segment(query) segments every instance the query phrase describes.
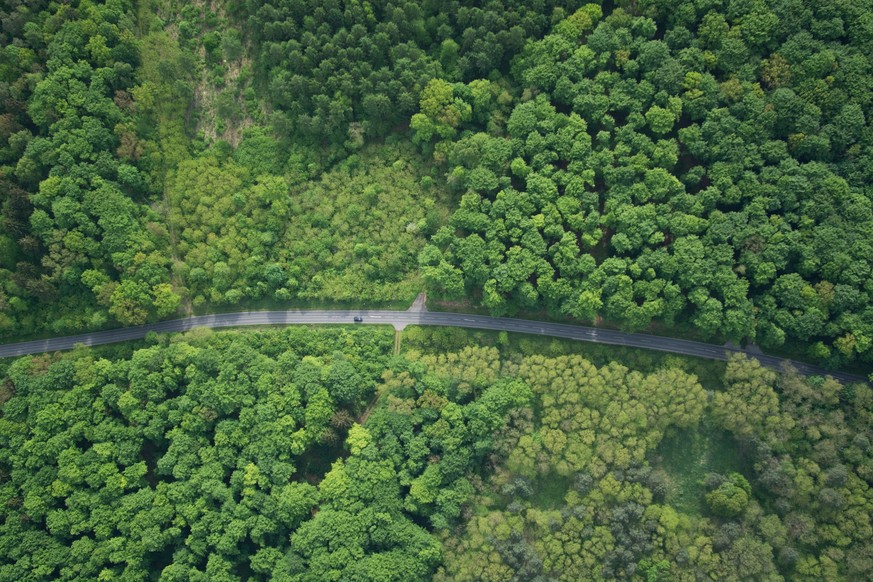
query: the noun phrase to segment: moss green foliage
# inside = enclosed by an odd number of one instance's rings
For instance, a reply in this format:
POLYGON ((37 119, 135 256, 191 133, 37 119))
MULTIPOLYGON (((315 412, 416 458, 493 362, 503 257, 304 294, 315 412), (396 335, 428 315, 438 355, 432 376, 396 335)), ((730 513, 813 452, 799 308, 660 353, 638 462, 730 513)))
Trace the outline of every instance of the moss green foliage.
MULTIPOLYGON (((873 496, 870 489, 870 389, 866 385, 848 386, 789 373, 779 377, 751 361, 736 359, 729 362, 723 388, 711 402, 693 377, 673 368, 646 375, 612 364, 598 369, 579 357, 529 356, 501 367, 501 373, 522 377, 536 395, 529 406, 514 409, 505 429, 495 436, 495 472, 476 498, 462 532, 444 533, 445 555, 435 580, 692 580, 696 579, 759 580, 867 579, 873 572, 870 541, 873 496), (746 474, 737 473, 735 464, 708 467, 719 470, 705 475, 693 486, 699 505, 673 504, 670 469, 656 448, 666 430, 696 431, 700 422, 732 433, 737 447, 751 462, 746 474), (761 395, 747 404, 749 390, 761 395), (649 464, 654 452, 660 462, 649 464)), ((493 360, 496 356, 482 352, 459 354, 467 362, 493 360)), ((463 366, 455 372, 465 378, 477 377, 463 366)))
POLYGON ((462 198, 449 224, 420 255, 422 273, 433 291, 452 298, 471 294, 496 315, 540 308, 586 321, 601 315, 638 331, 654 320, 691 322, 704 335, 753 340, 768 348, 789 344, 830 365, 856 360, 873 361, 869 256, 873 219, 869 188, 871 94, 869 17, 871 2, 801 2, 775 1, 710 3, 653 1, 626 3, 606 14, 591 3, 556 25, 542 40, 528 42, 510 66, 518 100, 500 100, 501 86, 433 80, 422 93, 420 112, 412 117, 413 137, 432 153, 462 198))
POLYGON ((568 341, 534 335, 455 328, 445 328, 426 326, 409 326, 403 332, 402 349, 426 353, 459 352, 468 348, 485 346, 497 348, 503 357, 542 355, 553 357, 578 355, 600 368, 611 363, 618 363, 628 368, 648 373, 664 368, 677 368, 697 377, 706 390, 719 390, 722 386, 725 362, 677 356, 668 353, 585 342, 568 341))

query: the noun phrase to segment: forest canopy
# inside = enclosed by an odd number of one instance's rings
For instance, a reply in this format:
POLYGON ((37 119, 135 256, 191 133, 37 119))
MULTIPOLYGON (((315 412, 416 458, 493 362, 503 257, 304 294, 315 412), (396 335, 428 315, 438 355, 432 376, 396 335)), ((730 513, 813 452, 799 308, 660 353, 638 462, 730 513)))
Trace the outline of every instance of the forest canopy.
POLYGON ((868 385, 843 386, 833 380, 775 373, 741 357, 706 375, 715 392, 708 395, 689 361, 632 356, 626 363, 593 364, 572 344, 515 344, 455 334, 456 352, 430 348, 441 331, 412 335, 406 351, 394 356, 391 329, 361 328, 300 328, 259 332, 202 332, 150 338, 145 346, 101 354, 84 347, 65 355, 24 357, 5 366, 0 425, 0 578, 12 580, 424 580, 726 579, 866 579, 872 575, 873 451, 870 438, 873 395, 868 385))
POLYGON ((749 342, 833 367, 869 367, 873 357, 871 141, 871 2, 776 0, 597 2, 302 2, 188 3, 160 0, 140 4, 113 2, 13 3, 4 8, 3 50, 0 54, 0 173, 4 230, 0 242, 0 334, 67 333, 240 305, 404 303, 426 288, 434 298, 485 308, 494 315, 536 313, 582 322, 605 321, 629 330, 676 329, 717 341, 749 342))
MULTIPOLYGON (((0 11, 0 342, 52 337, 222 311, 321 308, 405 308, 423 291, 431 308, 569 322, 733 344, 870 375, 873 363, 873 0, 245 0, 6 0, 0 11)), ((756 360, 698 361, 659 353, 481 331, 358 326, 150 335, 142 342, 0 361, 0 580, 320 581, 375 580, 873 580, 873 394, 869 385, 764 368, 756 360)))

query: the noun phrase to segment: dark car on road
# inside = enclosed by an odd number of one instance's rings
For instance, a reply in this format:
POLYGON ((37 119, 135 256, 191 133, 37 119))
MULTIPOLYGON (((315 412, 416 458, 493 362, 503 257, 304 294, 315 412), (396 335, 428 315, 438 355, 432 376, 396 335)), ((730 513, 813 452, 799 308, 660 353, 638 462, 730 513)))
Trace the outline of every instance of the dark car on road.
POLYGON ((360 316, 354 316, 354 322, 359 323, 363 322, 363 318, 360 316))

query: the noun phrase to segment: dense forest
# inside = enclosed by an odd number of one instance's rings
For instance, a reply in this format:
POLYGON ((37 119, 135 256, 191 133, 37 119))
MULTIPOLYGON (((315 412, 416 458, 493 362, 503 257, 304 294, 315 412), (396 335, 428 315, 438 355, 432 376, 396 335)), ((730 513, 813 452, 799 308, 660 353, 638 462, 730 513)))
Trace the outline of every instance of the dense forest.
MULTIPOLYGON (((432 308, 562 321, 754 346, 833 369, 873 370, 873 0, 214 0, 7 0, 0 4, 0 342, 56 336, 226 310, 321 307, 401 307, 426 290, 432 308)), ((185 580, 234 581, 873 580, 873 393, 870 386, 766 368, 740 356, 725 363, 491 332, 358 326, 154 335, 134 344, 0 360, 0 580, 185 580)))
POLYGON ((706 372, 708 391, 685 359, 636 355, 596 366, 572 344, 542 344, 435 331, 410 333, 406 350, 395 356, 390 328, 291 329, 260 332, 194 332, 176 337, 154 336, 143 347, 100 354, 83 347, 64 356, 24 357, 6 366, 0 436, 0 578, 7 580, 424 580, 776 580, 861 580, 873 577, 873 460, 871 387, 772 372, 741 358, 706 372), (695 451, 692 442, 702 443, 721 454, 695 451))
POLYGON ((478 80, 465 84, 434 80, 423 90, 420 112, 412 117, 413 138, 429 149, 461 198, 458 209, 420 256, 424 276, 434 288, 454 299, 470 292, 496 315, 541 308, 585 320, 601 316, 640 331, 654 320, 690 322, 702 335, 754 340, 767 348, 795 342, 811 356, 833 363, 871 359, 871 237, 873 221, 869 119, 873 81, 870 71, 870 13, 857 2, 795 3, 729 2, 725 14, 708 7, 640 2, 636 14, 619 9, 606 16, 592 3, 558 24, 542 40, 530 42, 512 64, 512 78, 525 90, 518 102, 500 104, 500 85, 478 80))
POLYGON ((180 302, 170 284, 168 237, 161 218, 145 202, 159 189, 150 172, 152 168, 137 135, 136 83, 140 57, 131 6, 121 2, 64 4, 44 2, 4 3, 0 81, 0 97, 3 105, 0 149, 3 228, 0 237, 0 328, 6 333, 25 333, 43 329, 63 331, 104 325, 110 317, 121 323, 172 314, 180 302))
POLYGON ((0 332, 5 338, 86 330, 238 305, 327 304, 402 304, 426 288, 433 298, 482 307, 495 315, 536 313, 583 322, 602 321, 631 330, 673 329, 718 341, 750 342, 830 366, 868 366, 873 358, 871 142, 873 7, 867 2, 802 2, 790 0, 583 3, 579 2, 294 2, 198 3, 109 1, 6 3, 0 57, 0 166, 3 230, 0 240, 0 332))

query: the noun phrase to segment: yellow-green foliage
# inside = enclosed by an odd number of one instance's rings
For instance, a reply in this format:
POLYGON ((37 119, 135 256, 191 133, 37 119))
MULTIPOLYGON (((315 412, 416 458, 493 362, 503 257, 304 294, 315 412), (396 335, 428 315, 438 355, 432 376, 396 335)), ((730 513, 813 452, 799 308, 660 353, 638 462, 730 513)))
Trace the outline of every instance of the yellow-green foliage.
POLYGON ((323 301, 366 301, 382 302, 411 299, 420 288, 415 270, 415 257, 422 246, 429 219, 439 214, 434 198, 419 183, 415 156, 402 150, 384 149, 362 156, 358 164, 346 163, 323 175, 320 179, 292 186, 283 175, 257 174, 233 161, 221 162, 211 155, 182 162, 169 189, 170 223, 178 235, 177 253, 183 263, 178 268, 195 303, 227 303, 266 298, 281 300, 296 298, 323 301))
POLYGON ((646 376, 615 364, 598 369, 578 355, 550 359, 539 355, 524 358, 518 374, 539 394, 542 412, 540 430, 520 438, 517 450, 510 455, 509 467, 518 473, 532 477, 538 473, 554 471, 561 475, 569 475, 585 468, 600 477, 611 467, 625 468, 634 462, 641 462, 645 456, 662 438, 664 429, 670 426, 695 426, 699 420, 706 404, 706 395, 696 378, 676 369, 664 370, 646 376), (540 462, 540 458, 549 458, 549 462, 540 462))

